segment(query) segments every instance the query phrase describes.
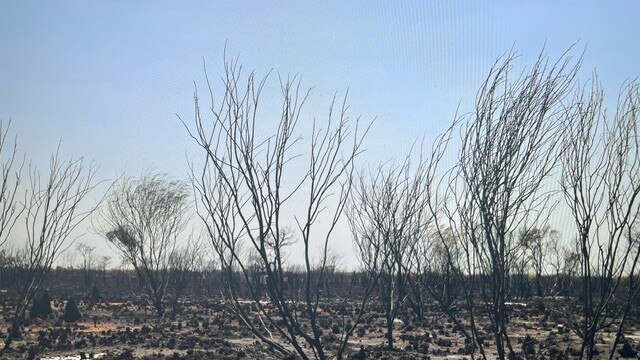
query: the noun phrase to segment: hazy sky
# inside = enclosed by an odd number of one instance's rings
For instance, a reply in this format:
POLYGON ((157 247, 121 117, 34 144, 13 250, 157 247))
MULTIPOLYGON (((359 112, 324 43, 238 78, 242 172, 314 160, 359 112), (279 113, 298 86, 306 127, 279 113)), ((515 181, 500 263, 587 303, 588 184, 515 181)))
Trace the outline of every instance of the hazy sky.
MULTIPOLYGON (((213 79, 221 76, 223 44, 232 56, 238 55, 244 66, 261 74, 275 70, 265 94, 266 110, 278 106, 277 74, 301 74, 304 86, 314 87, 304 119, 324 119, 332 95, 349 89, 351 116, 362 115, 364 120, 377 119, 366 143, 368 151, 361 160, 370 163, 401 158, 422 133, 429 141, 448 126, 459 104, 462 112, 471 111, 475 93, 493 61, 513 46, 522 55, 519 64, 530 65, 544 45, 552 58, 579 40, 577 54, 587 47, 582 75, 583 79, 596 67, 611 98, 625 79, 640 76, 640 1, 423 1, 399 5, 394 2, 270 2, 213 1, 201 2, 61 1, 1 1, 0 6, 0 118, 13 120, 12 130, 18 134, 20 149, 37 163, 43 163, 63 138, 63 155, 83 156, 100 164, 100 178, 113 179, 122 173, 137 175, 148 169, 168 173, 175 178, 187 179, 187 154, 197 154, 175 114, 192 119, 194 82, 203 87, 203 59, 213 79)), ((354 263, 348 231, 343 227, 332 247, 354 263)), ((91 234, 83 236, 80 241, 91 242, 104 251, 108 251, 102 240, 91 234)))

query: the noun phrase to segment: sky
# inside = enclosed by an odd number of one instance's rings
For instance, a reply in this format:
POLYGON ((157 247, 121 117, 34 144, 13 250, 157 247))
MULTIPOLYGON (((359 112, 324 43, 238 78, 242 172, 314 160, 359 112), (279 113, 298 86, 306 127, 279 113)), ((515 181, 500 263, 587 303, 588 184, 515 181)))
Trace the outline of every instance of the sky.
MULTIPOLYGON (((277 76, 300 75, 303 87, 313 88, 303 119, 307 125, 313 118, 324 121, 333 95, 347 92, 351 116, 374 122, 365 142, 367 152, 359 159, 362 165, 401 160, 419 137, 428 143, 445 130, 457 112, 471 112, 476 92, 494 60, 512 48, 519 53, 518 64, 530 66, 543 47, 552 59, 574 44, 578 55, 585 50, 581 78, 596 69, 608 94, 615 94, 622 81, 640 76, 640 1, 484 1, 350 2, 138 1, 1 1, 0 6, 0 118, 12 121, 12 130, 18 137, 19 149, 36 164, 44 165, 61 140, 63 157, 84 157, 100 166, 98 177, 110 181, 122 174, 137 176, 146 171, 162 172, 175 179, 188 180, 188 161, 199 154, 176 115, 192 120, 194 86, 204 87, 204 63, 213 79, 222 75, 223 52, 240 59, 246 69, 255 69, 259 76, 272 71, 265 93, 265 123, 273 123, 280 99, 277 76)), ((356 263, 348 228, 342 223, 331 246, 349 266, 356 263)), ((94 245, 101 254, 114 255, 103 239, 87 230, 79 234, 79 241, 94 245)))

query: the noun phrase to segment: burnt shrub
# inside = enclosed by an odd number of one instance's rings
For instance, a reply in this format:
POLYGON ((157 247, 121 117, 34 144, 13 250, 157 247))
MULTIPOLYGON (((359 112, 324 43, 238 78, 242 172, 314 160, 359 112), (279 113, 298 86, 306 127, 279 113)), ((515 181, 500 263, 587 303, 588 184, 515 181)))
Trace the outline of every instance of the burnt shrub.
POLYGON ((632 347, 629 343, 625 342, 622 346, 620 350, 618 351, 622 358, 637 358, 638 354, 632 347))
POLYGON ((102 297, 99 290, 96 285, 93 285, 90 291, 90 299, 94 301, 98 301, 102 299, 102 297))
POLYGON ((530 355, 535 354, 535 339, 530 336, 531 335, 526 335, 523 340, 522 345, 522 350, 524 354, 530 355))
POLYGON ((38 346, 43 349, 45 349, 51 346, 52 342, 47 332, 41 331, 39 332, 38 333, 38 346))
POLYGON ((176 339, 173 337, 171 337, 167 343, 166 347, 169 349, 174 349, 176 346, 176 339))
POLYGON ((362 344, 358 352, 354 354, 349 357, 350 360, 364 360, 368 358, 367 353, 364 347, 363 348, 362 344))
POLYGON ((85 338, 81 338, 80 340, 74 342, 74 345, 75 349, 81 349, 87 347, 87 341, 85 338))
POLYGON ((437 338, 435 341, 435 343, 439 346, 444 348, 448 348, 452 346, 453 344, 451 340, 450 339, 442 338, 437 338))
POLYGON ((36 299, 33 303, 30 313, 30 318, 42 318, 49 317, 52 313, 51 303, 51 299, 47 291, 44 291, 41 297, 36 299))
POLYGON ((134 358, 133 355, 133 350, 131 349, 125 349, 114 359, 119 360, 131 360, 134 358))
POLYGON ((65 308, 63 316, 63 320, 68 323, 74 323, 80 320, 82 317, 81 313, 80 313, 76 302, 73 297, 70 297, 65 306, 65 308))
POLYGON ((36 357, 38 353, 38 351, 37 347, 34 346, 29 348, 27 354, 26 359, 30 360, 34 360, 36 357))

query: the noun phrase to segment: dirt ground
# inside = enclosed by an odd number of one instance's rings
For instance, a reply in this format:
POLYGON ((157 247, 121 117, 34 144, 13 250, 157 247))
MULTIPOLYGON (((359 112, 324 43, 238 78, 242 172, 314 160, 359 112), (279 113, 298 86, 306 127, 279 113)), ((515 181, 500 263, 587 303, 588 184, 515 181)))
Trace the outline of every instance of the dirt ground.
MULTIPOLYGON (((65 303, 53 301, 54 315, 46 319, 34 319, 25 327, 22 338, 13 343, 12 349, 1 353, 0 359, 43 359, 52 360, 93 358, 116 359, 264 359, 275 358, 274 354, 237 322, 221 302, 184 303, 177 315, 158 320, 151 307, 129 302, 115 302, 79 303, 83 319, 76 324, 66 324, 60 320, 65 303)), ((420 324, 411 313, 401 313, 395 324, 395 351, 384 351, 385 322, 379 310, 372 306, 350 342, 349 357, 355 359, 470 359, 469 346, 460 330, 438 312, 434 306, 428 309, 426 318, 420 324)), ((579 349, 579 338, 560 321, 567 308, 548 300, 543 307, 538 302, 511 304, 510 334, 516 350, 523 352, 523 358, 556 359, 575 358, 579 349)), ((337 342, 342 324, 331 305, 326 304, 320 319, 324 340, 329 343, 337 342)), ((628 324, 624 341, 636 352, 640 343, 640 327, 636 316, 628 324)), ((599 353, 596 358, 607 358, 616 330, 613 328, 604 332, 597 340, 599 353)), ((479 325, 485 341, 488 358, 495 358, 488 322, 484 318, 479 325)), ((4 338, 9 325, 7 321, 11 307, 5 304, 0 321, 0 331, 4 338)), ((617 351, 614 358, 623 358, 617 351)))

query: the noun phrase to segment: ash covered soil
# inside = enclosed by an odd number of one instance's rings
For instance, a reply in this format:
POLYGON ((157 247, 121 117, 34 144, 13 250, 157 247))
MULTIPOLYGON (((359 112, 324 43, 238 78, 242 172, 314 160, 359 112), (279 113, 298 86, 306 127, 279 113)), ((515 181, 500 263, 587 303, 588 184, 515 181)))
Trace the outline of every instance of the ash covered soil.
MULTIPOLYGON (((240 324, 222 301, 183 302, 177 312, 158 319, 149 305, 141 302, 78 302, 83 319, 76 323, 66 323, 61 320, 65 302, 53 300, 52 304, 53 314, 45 319, 30 319, 24 328, 21 338, 14 342, 11 349, 1 352, 0 359, 44 359, 51 360, 95 358, 106 359, 270 359, 278 357, 244 326, 240 324)), ((432 303, 426 311, 426 315, 421 322, 409 311, 400 314, 395 323, 395 350, 387 351, 385 345, 385 322, 382 310, 374 305, 369 307, 363 322, 353 334, 347 358, 354 359, 470 359, 471 344, 464 338, 462 330, 450 322, 432 303)), ((572 359, 579 354, 579 338, 565 326, 567 313, 572 307, 561 299, 546 299, 510 304, 510 332, 514 346, 523 358, 572 359)), ((330 303, 321 306, 320 322, 324 343, 337 346, 343 325, 340 310, 330 303)), ((640 349, 640 327, 636 313, 627 326, 623 342, 630 353, 620 352, 620 345, 613 358, 632 355, 640 349)), ((608 358, 616 328, 612 327, 597 338, 599 352, 595 358, 608 358)), ((488 318, 480 317, 480 332, 485 342, 487 358, 495 358, 488 318)), ((4 304, 0 321, 0 332, 6 336, 11 305, 4 304)), ((261 323, 256 313, 253 321, 261 323)))

